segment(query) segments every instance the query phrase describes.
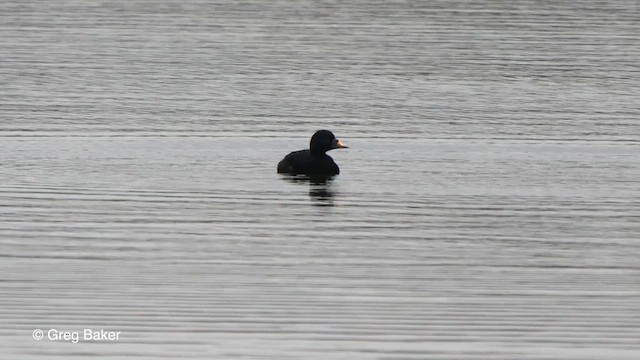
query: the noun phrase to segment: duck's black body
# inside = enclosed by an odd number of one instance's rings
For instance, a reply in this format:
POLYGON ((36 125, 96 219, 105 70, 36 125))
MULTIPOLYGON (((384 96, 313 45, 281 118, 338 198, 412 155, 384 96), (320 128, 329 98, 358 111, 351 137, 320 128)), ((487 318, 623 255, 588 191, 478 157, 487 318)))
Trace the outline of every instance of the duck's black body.
POLYGON ((288 154, 283 160, 279 162, 277 169, 278 173, 298 174, 315 175, 313 174, 324 175, 337 175, 340 171, 337 165, 330 156, 323 154, 319 156, 312 156, 311 151, 309 150, 300 150, 288 154))
POLYGON ((320 130, 315 133, 311 139, 310 145, 310 149, 292 152, 279 162, 277 169, 277 173, 313 175, 336 175, 340 173, 338 165, 334 162, 332 158, 326 154, 326 151, 339 148, 346 148, 330 131, 324 130, 320 130))

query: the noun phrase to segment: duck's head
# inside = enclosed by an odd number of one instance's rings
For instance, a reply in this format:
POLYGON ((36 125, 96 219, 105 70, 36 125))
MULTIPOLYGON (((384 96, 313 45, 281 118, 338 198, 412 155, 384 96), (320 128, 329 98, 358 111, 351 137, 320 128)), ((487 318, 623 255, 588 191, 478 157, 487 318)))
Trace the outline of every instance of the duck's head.
POLYGON ((332 149, 347 148, 340 140, 336 138, 332 132, 327 130, 318 130, 312 137, 310 143, 310 150, 313 155, 321 155, 332 149))

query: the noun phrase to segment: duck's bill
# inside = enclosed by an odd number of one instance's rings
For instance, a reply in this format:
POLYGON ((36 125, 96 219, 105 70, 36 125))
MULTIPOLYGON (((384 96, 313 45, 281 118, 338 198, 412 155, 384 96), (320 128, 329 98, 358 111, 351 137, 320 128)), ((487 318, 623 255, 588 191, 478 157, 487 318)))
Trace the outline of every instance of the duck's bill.
POLYGON ((334 142, 332 149, 344 148, 348 148, 348 146, 344 145, 341 140, 337 139, 334 142))

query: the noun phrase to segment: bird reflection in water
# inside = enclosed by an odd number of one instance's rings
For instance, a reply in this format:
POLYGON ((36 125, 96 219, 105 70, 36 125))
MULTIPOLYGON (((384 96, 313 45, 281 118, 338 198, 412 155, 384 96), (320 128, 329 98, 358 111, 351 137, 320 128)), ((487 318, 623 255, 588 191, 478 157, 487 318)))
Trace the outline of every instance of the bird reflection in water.
POLYGON ((283 179, 294 184, 301 185, 309 184, 309 198, 313 201, 313 205, 320 206, 333 206, 333 200, 336 194, 332 187, 334 176, 318 175, 282 175, 283 179))

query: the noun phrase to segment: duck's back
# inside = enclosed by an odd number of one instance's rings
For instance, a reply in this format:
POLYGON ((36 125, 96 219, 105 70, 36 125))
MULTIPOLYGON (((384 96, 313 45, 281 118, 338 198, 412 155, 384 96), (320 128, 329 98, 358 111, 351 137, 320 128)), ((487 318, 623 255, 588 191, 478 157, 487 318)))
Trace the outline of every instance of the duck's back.
POLYGON ((330 156, 324 154, 318 157, 312 156, 310 150, 300 150, 288 154, 284 159, 279 162, 277 169, 277 173, 300 174, 313 174, 336 175, 340 172, 338 167, 330 156))

